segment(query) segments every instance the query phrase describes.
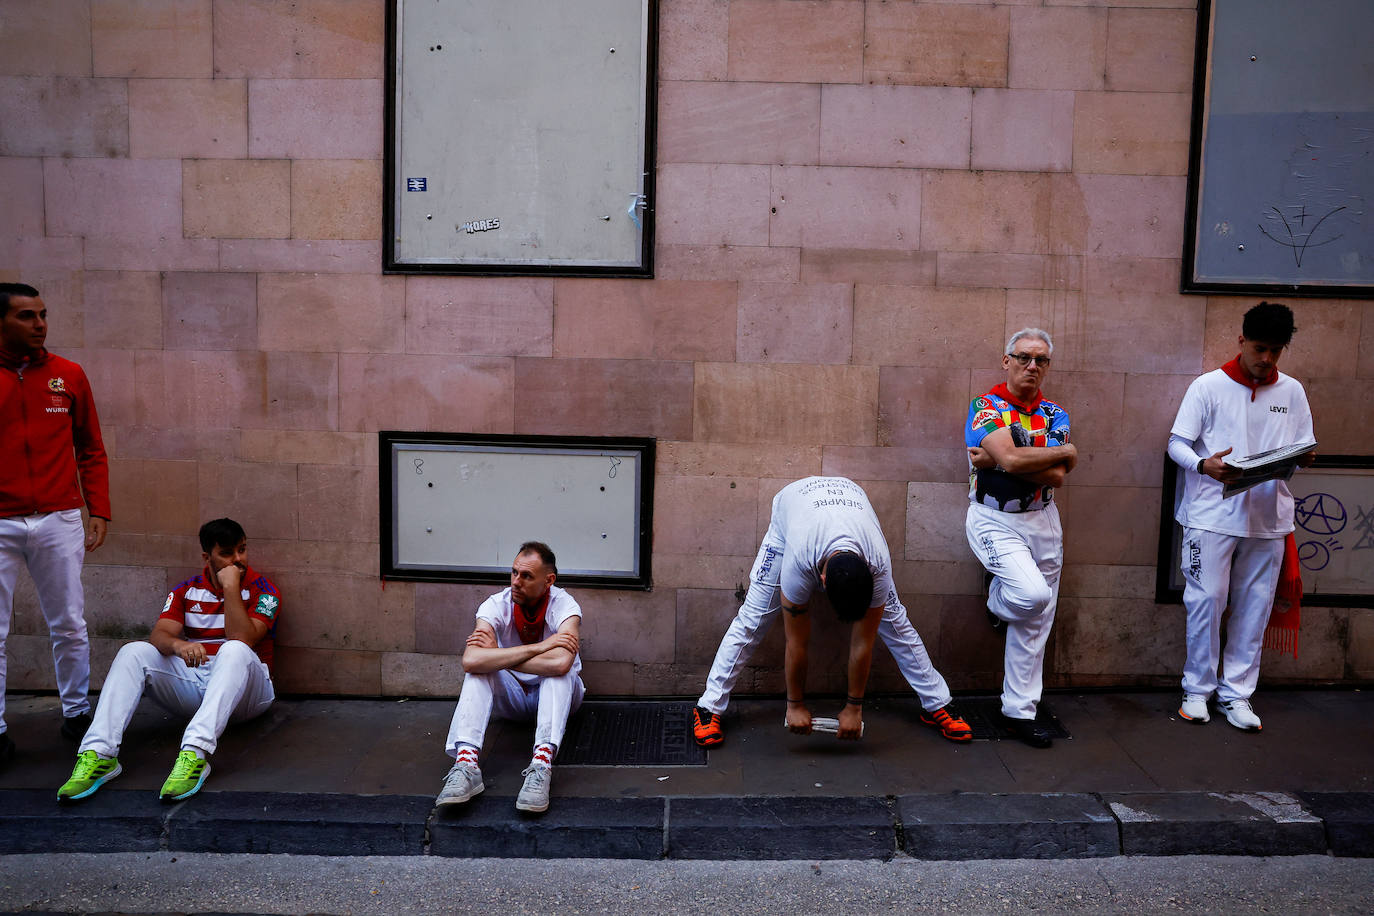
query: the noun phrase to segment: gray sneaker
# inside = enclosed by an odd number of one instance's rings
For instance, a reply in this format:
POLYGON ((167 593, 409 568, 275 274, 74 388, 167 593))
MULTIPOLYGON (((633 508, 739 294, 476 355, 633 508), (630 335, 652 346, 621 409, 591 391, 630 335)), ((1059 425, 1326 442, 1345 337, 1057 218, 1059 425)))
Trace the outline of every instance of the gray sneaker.
POLYGON ((436 799, 436 806, 441 807, 462 804, 485 789, 479 767, 456 762, 446 776, 443 787, 436 799))
POLYGON ((521 772, 525 779, 517 798, 515 807, 519 810, 536 813, 546 811, 549 805, 551 781, 551 767, 532 764, 521 772))

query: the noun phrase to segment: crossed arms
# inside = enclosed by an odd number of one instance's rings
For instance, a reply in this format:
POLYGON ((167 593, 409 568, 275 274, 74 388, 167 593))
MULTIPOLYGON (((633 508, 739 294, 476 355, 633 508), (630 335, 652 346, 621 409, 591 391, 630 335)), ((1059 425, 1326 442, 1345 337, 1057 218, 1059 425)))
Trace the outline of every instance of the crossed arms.
POLYGON ((1018 446, 1014 443, 1010 427, 1002 427, 984 437, 980 446, 969 447, 968 452, 974 467, 981 469, 998 467, 1011 474, 1038 485, 1056 487, 1062 486, 1067 475, 1077 464, 1077 448, 1071 443, 1052 446, 1018 446))
POLYGON ((545 677, 559 677, 569 672, 579 647, 580 616, 572 616, 565 620, 554 635, 537 643, 503 648, 498 646, 495 631, 487 621, 478 619, 472 634, 467 638, 462 663, 465 672, 483 674, 505 669, 545 677))

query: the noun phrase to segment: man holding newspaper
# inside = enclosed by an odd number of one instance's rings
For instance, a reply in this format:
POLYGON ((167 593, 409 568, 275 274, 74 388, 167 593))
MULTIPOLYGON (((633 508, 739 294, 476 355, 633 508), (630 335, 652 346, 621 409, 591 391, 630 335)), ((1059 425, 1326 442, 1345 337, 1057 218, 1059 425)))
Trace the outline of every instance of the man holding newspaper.
POLYGON ((1276 369, 1295 329, 1291 310, 1284 305, 1262 302, 1245 313, 1237 358, 1193 381, 1183 399, 1171 431, 1167 454, 1182 468, 1183 487, 1174 516, 1184 530, 1182 546, 1187 653, 1182 681, 1184 696, 1179 715, 1198 724, 1209 721, 1208 703, 1214 694, 1230 725, 1257 733, 1262 726, 1249 701, 1258 681, 1263 635, 1273 602, 1287 535, 1294 530, 1294 502, 1286 483, 1296 466, 1308 467, 1316 458, 1311 413, 1302 383, 1276 369), (1225 652, 1218 672, 1221 616, 1229 604, 1231 610, 1225 652))

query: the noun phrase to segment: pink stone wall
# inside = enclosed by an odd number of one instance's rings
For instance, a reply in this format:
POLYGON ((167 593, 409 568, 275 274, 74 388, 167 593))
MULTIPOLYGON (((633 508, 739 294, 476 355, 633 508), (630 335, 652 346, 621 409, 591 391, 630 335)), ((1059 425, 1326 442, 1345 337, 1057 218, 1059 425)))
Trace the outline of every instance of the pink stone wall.
MULTIPOLYGON (((1004 337, 1027 323, 1053 331, 1058 350, 1046 391, 1070 408, 1083 461, 1063 493, 1067 565, 1046 680, 1053 685, 1174 684, 1182 658, 1182 609, 1152 603, 1164 440, 1189 379, 1230 356, 1245 298, 1178 295, 1195 12, 1193 0, 1013 0, 975 3, 892 0, 660 0, 657 278, 650 281, 382 276, 384 0, 10 0, 0 5, 0 278, 37 284, 51 311, 51 348, 83 363, 94 382, 112 458, 113 533, 85 570, 98 683, 116 646, 154 618, 162 590, 199 561, 193 533, 200 519, 229 512, 247 525, 255 559, 284 589, 279 682, 288 691, 374 695, 455 694, 461 675, 455 659, 485 588, 378 581, 377 429, 658 436, 653 592, 583 592, 586 680, 600 694, 697 694, 779 487, 803 474, 847 474, 869 489, 890 538, 901 592, 937 663, 957 689, 995 688, 1001 651, 978 609, 981 570, 963 542, 963 405, 993 382, 1004 337)), ((1308 384, 1323 447, 1338 454, 1374 451, 1358 404, 1374 400, 1374 303, 1295 300, 1300 330, 1285 366, 1308 384)), ((1300 660, 1266 661, 1271 679, 1301 681, 1374 678, 1374 622, 1369 611, 1313 608, 1300 660)), ((50 661, 31 590, 23 586, 9 645, 11 686, 51 687, 50 661)), ((781 634, 770 634, 740 684, 742 692, 781 690, 781 634)), ((812 689, 841 690, 838 660, 822 653, 812 689)), ((875 689, 902 689, 890 660, 880 651, 875 689)))

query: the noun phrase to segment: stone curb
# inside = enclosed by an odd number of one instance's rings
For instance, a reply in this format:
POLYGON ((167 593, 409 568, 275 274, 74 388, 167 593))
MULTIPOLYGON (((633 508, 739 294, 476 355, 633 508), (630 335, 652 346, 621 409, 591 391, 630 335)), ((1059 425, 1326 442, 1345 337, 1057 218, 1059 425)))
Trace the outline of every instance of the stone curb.
POLYGON ((152 794, 104 790, 78 804, 58 805, 55 790, 0 790, 0 853, 156 851, 162 848, 165 811, 152 794))
POLYGON ((0 790, 0 853, 169 851, 283 853, 341 856, 372 854, 486 857, 749 860, 754 859, 887 859, 900 854, 923 859, 1036 858, 1195 854, 1374 856, 1374 792, 1260 793, 1165 792, 1106 794, 926 794, 896 798, 764 797, 556 798, 546 815, 516 813, 513 798, 482 795, 456 810, 435 811, 431 797, 271 793, 205 792, 179 805, 161 806, 150 792, 106 789, 80 804, 58 805, 51 790, 0 790))
POLYGON ((341 855, 411 855, 423 852, 426 821, 433 807, 432 798, 412 796, 356 796, 323 794, 245 793, 207 793, 175 806, 167 816, 168 849, 177 851, 231 853, 271 853, 341 855))
POLYGON ((1032 858, 1036 859, 1098 857, 1120 855, 1118 822, 1098 798, 1085 794, 955 794, 951 795, 907 795, 897 799, 906 853, 914 858, 939 859, 1032 858))
POLYGON ((513 797, 490 796, 484 793, 464 804, 439 811, 429 818, 430 854, 451 857, 487 857, 655 859, 662 857, 664 838, 664 798, 554 798, 547 813, 527 814, 516 811, 513 797))
POLYGON ((1312 812, 1324 821, 1326 833, 1326 845, 1336 856, 1369 857, 1374 856, 1374 793, 1344 792, 1299 792, 1299 796, 1312 812))
POLYGON ((1307 810, 1295 796, 1277 793, 1162 792, 1154 793, 1108 794, 1101 796, 1121 826, 1121 852, 1127 855, 1186 855, 1190 854, 1289 855, 1324 853, 1326 848, 1322 820, 1307 810))
POLYGON ((892 811, 885 799, 872 798, 798 797, 760 798, 736 797, 682 797, 668 799, 667 856, 675 859, 888 859, 897 853, 897 835, 892 811))

